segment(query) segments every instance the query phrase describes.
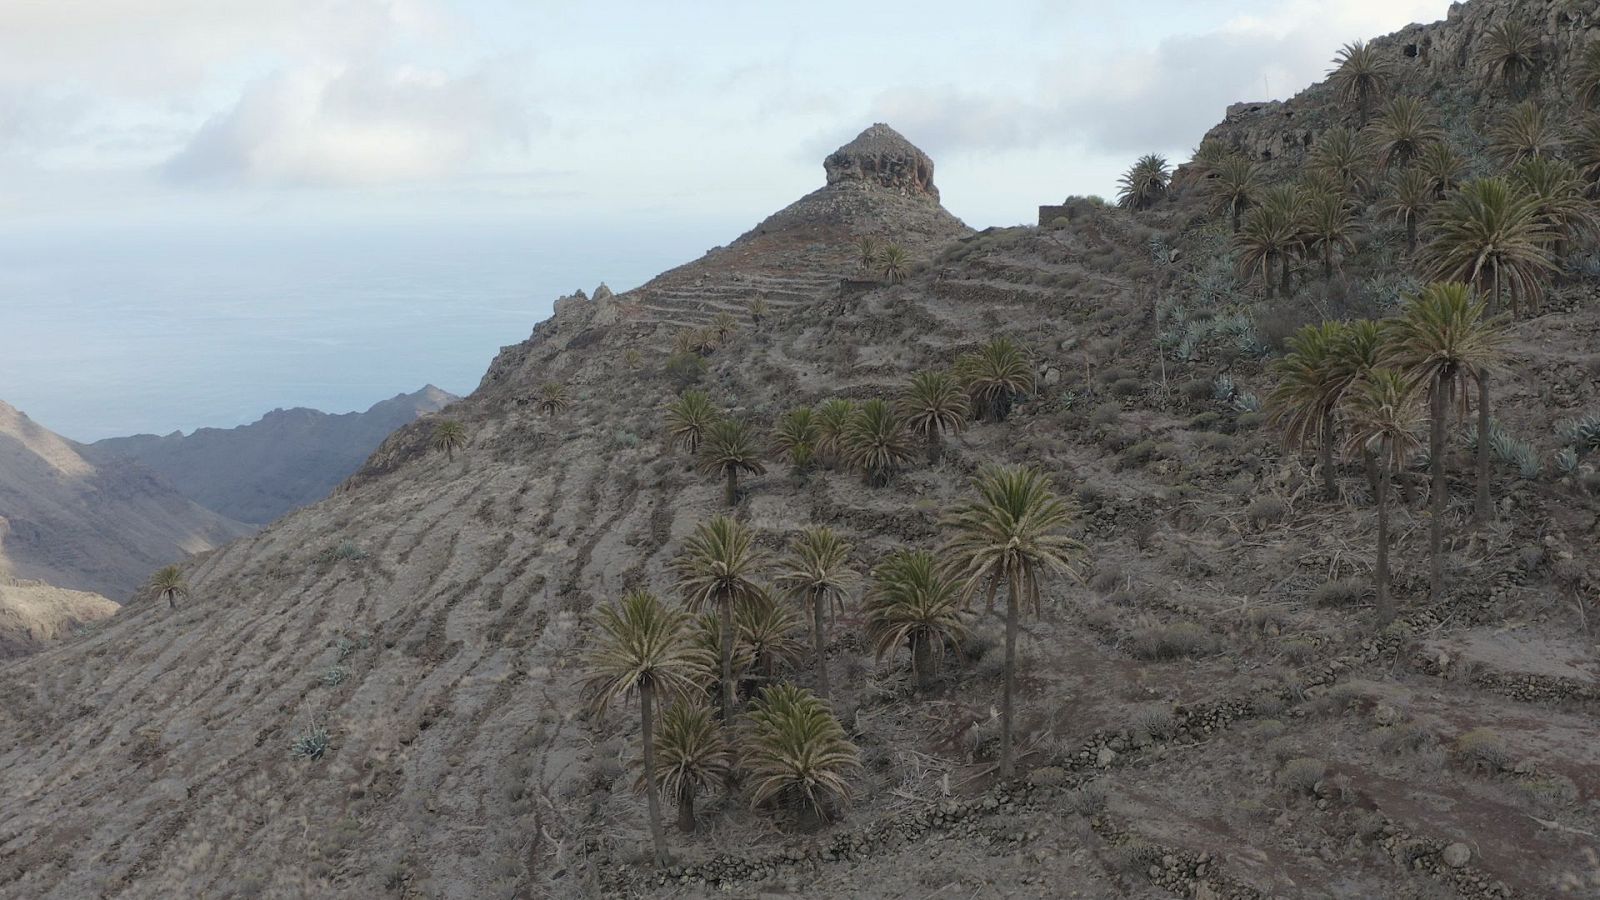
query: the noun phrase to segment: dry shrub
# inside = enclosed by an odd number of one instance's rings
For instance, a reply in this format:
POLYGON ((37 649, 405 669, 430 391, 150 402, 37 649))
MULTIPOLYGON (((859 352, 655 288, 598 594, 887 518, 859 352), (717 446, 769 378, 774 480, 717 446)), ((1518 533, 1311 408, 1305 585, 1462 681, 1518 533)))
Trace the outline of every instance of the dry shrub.
POLYGON ((1287 515, 1287 507, 1281 499, 1274 495, 1264 495, 1253 500, 1246 509, 1246 516, 1251 526, 1258 529, 1281 521, 1287 515))
POLYGON ((1217 652, 1220 646, 1220 640, 1196 622, 1179 622, 1168 625, 1159 625, 1142 628, 1135 632, 1131 640, 1129 650, 1136 657, 1149 660, 1168 660, 1205 655, 1217 652))
POLYGON ((1326 764, 1323 760, 1311 757, 1300 757, 1287 762, 1279 773, 1278 778, 1279 785, 1290 792, 1308 794, 1312 793, 1316 784, 1324 778, 1327 768, 1326 764))
POLYGON ((1313 604, 1319 607, 1344 608, 1356 605, 1364 597, 1366 590, 1365 584, 1354 579, 1336 579, 1323 583, 1310 594, 1313 604))
POLYGON ((1490 728, 1480 727, 1471 730, 1460 736, 1454 744, 1454 752, 1457 760, 1467 767, 1495 773, 1504 769, 1510 763, 1510 754, 1502 738, 1490 728))

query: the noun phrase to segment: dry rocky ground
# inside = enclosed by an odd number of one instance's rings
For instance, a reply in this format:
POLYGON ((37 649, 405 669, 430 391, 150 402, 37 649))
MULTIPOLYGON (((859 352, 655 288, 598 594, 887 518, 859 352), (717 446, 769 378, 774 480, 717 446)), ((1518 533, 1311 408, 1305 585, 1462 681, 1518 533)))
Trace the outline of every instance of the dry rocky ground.
MULTIPOLYGON (((504 349, 475 393, 452 409, 472 439, 452 463, 427 451, 428 420, 400 430, 338 494, 195 562, 188 605, 136 604, 91 633, 0 670, 0 896, 703 897, 1533 897, 1600 896, 1600 742, 1596 742, 1597 503, 1589 480, 1497 472, 1498 521, 1470 527, 1470 464, 1452 454, 1448 596, 1428 602, 1424 497, 1395 512, 1398 627, 1371 627, 1372 511, 1358 466, 1340 472, 1345 502, 1322 501, 1299 456, 1283 451, 1258 414, 1215 398, 1222 374, 1242 393, 1266 394, 1262 359, 1214 347, 1185 362, 1158 350, 1160 301, 1190 285, 1213 235, 1184 202, 1146 216, 1094 209, 1062 227, 968 233, 938 208, 914 155, 895 149, 889 178, 845 178, 738 241, 627 295, 566 298, 528 341, 504 349), (1027 622, 1021 650, 1020 780, 994 780, 999 622, 980 615, 964 661, 948 660, 932 696, 912 695, 904 657, 875 663, 848 611, 831 646, 837 710, 865 763, 850 810, 828 830, 798 834, 735 794, 704 801, 702 833, 669 835, 679 862, 660 872, 649 864, 643 800, 630 789, 639 733, 631 709, 589 717, 576 684, 596 607, 637 585, 671 593, 666 567, 694 526, 720 511, 722 486, 664 449, 659 409, 674 393, 661 371, 675 330, 770 290, 783 306, 712 354, 705 389, 735 414, 766 424, 795 403, 889 395, 906 378, 1003 333, 1033 349, 1043 386, 1002 424, 975 425, 934 465, 919 464, 877 490, 840 471, 796 477, 779 464, 746 482, 737 513, 775 554, 800 527, 827 522, 853 541, 858 571, 894 548, 935 546, 940 516, 981 464, 1020 461, 1043 467, 1080 508, 1077 531, 1089 548, 1083 582, 1052 581, 1043 619, 1027 622), (904 216, 920 270, 894 287, 848 284, 852 238, 869 231, 891 237, 904 216), (568 384, 577 405, 561 418, 538 415, 529 399, 549 380, 568 384), (289 743, 313 722, 326 725, 334 745, 320 761, 291 758, 289 743)), ((1504 424, 1549 451, 1554 420, 1595 405, 1600 308, 1578 282, 1515 327, 1511 376, 1497 385, 1504 424)))

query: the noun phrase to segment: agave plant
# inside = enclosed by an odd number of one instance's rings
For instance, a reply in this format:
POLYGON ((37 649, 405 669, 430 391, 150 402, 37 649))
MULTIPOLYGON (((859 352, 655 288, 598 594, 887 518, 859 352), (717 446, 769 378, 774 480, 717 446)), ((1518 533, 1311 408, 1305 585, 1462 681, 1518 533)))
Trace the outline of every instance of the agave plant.
POLYGON ((925 551, 902 551, 890 555, 875 569, 873 583, 864 600, 869 638, 873 641, 878 659, 892 655, 903 647, 911 651, 913 673, 920 690, 929 690, 940 660, 948 649, 956 649, 968 631, 962 616, 961 600, 955 583, 944 575, 934 555, 925 551))
POLYGON ((805 689, 786 684, 769 685, 753 703, 744 720, 740 754, 748 775, 750 801, 753 808, 774 802, 826 821, 840 805, 850 798, 849 776, 860 769, 859 753, 825 702, 805 689))
POLYGON ((773 446, 779 453, 788 457, 796 473, 803 472, 810 467, 816 455, 821 432, 815 411, 810 407, 798 407, 787 412, 780 418, 773 434, 773 446))
POLYGON ((1595 450, 1600 450, 1600 413, 1590 413, 1573 419, 1560 422, 1557 427, 1557 433, 1561 440, 1581 456, 1595 450))
POLYGON ((1009 414, 1014 403, 1020 398, 1033 392, 1035 385, 1033 365, 1028 353, 1010 338, 999 337, 992 340, 975 352, 965 354, 957 361, 956 374, 965 384, 974 409, 983 418, 996 422, 1003 421, 1009 414))
POLYGON ((832 398, 817 406, 816 421, 818 432, 816 451, 818 456, 830 465, 836 465, 842 460, 844 447, 844 435, 856 413, 856 404, 847 398, 832 398))
POLYGON ((1443 140, 1444 134, 1435 122, 1431 114, 1419 98, 1407 96, 1399 96, 1391 99, 1385 106, 1378 120, 1372 127, 1370 145, 1379 167, 1384 170, 1396 167, 1403 167, 1416 158, 1431 144, 1443 140))
POLYGON ((668 449, 674 449, 680 445, 687 447, 691 454, 698 454, 701 444, 712 425, 721 420, 721 414, 712 403, 706 393, 699 391, 687 391, 667 405, 665 413, 665 421, 668 438, 668 449))
POLYGON ((1437 202, 1437 194, 1432 180, 1420 165, 1411 167, 1401 172, 1390 184, 1379 204, 1378 211, 1380 216, 1402 223, 1406 229, 1408 254, 1414 254, 1417 246, 1418 226, 1437 202))
POLYGON ((1238 233, 1242 214, 1256 202, 1262 187, 1263 177, 1260 165, 1242 156, 1230 154, 1219 161, 1211 170, 1211 178, 1206 184, 1215 209, 1229 213, 1233 232, 1238 233))
MULTIPOLYGON (((678 700, 663 713, 657 732, 655 777, 662 791, 676 800, 678 807, 678 827, 682 833, 693 833, 697 827, 695 803, 696 796, 727 784, 732 774, 732 752, 712 710, 704 704, 688 700, 678 700)), ((642 787, 646 776, 642 771, 639 782, 642 787)))
POLYGON ((1307 167, 1310 172, 1324 176, 1339 185, 1342 193, 1358 193, 1366 189, 1369 177, 1367 152, 1359 136, 1348 128, 1336 127, 1328 130, 1318 139, 1308 159, 1307 167))
POLYGON ((771 683, 780 671, 796 663, 804 653, 805 647, 799 635, 800 619, 792 610, 776 601, 770 594, 763 590, 752 594, 735 611, 736 624, 742 641, 749 647, 755 672, 761 678, 771 683))
POLYGON ((543 414, 554 417, 571 409, 572 403, 566 387, 560 383, 551 381, 544 384, 541 388, 540 394, 536 402, 536 408, 543 414))
POLYGON ((187 599, 190 595, 190 589, 178 565, 168 565, 156 571, 150 579, 149 588, 154 592, 157 599, 167 599, 170 609, 175 608, 176 599, 181 598, 187 599))
POLYGON ((1375 47, 1359 40, 1343 46, 1334 59, 1335 68, 1329 73, 1331 83, 1341 101, 1356 105, 1361 128, 1366 126, 1371 102, 1386 88, 1392 76, 1391 68, 1375 47))
POLYGON ((1172 176, 1166 159, 1158 155, 1150 154, 1139 158, 1132 168, 1119 179, 1118 205, 1126 209, 1137 211, 1146 209, 1166 194, 1172 176))
POLYGON ((702 472, 720 475, 725 479, 724 500, 729 508, 738 504, 738 477, 741 472, 760 476, 766 472, 752 430, 746 422, 723 419, 712 423, 706 431, 705 438, 698 455, 698 466, 702 472))
POLYGON ((909 436, 904 422, 886 401, 874 399, 863 403, 849 422, 843 437, 843 453, 845 461, 862 476, 869 485, 879 487, 886 485, 894 473, 910 461, 912 454, 909 436))
POLYGON ((882 247, 878 252, 876 263, 881 277, 889 284, 898 284, 904 281, 910 274, 911 262, 909 254, 901 246, 894 244, 889 244, 882 247))
POLYGON ((958 379, 946 372, 925 372, 914 375, 897 400, 897 410, 903 416, 911 433, 922 437, 926 443, 929 462, 934 462, 940 457, 943 434, 957 434, 964 429, 971 407, 958 379))
POLYGON ((1513 108, 1491 132, 1488 150, 1504 167, 1512 167, 1526 159, 1550 156, 1560 151, 1563 142, 1560 132, 1539 104, 1534 101, 1526 101, 1513 108))
POLYGON ((1510 291, 1514 313, 1520 313, 1521 299, 1539 297, 1544 277, 1556 267, 1545 249, 1551 240, 1550 228, 1540 221, 1535 199, 1503 177, 1467 181, 1435 214, 1433 238, 1424 249, 1418 263, 1427 276, 1437 281, 1464 281, 1475 285, 1497 304, 1504 288, 1510 291))
POLYGON ((446 420, 440 422, 436 425, 431 438, 431 445, 434 450, 446 452, 448 461, 453 462, 453 455, 455 451, 464 447, 467 441, 465 429, 459 422, 452 420, 446 420))
POLYGON ((1484 34, 1479 44, 1479 61, 1486 71, 1491 82, 1498 81, 1516 93, 1525 91, 1537 67, 1540 51, 1538 34, 1529 23, 1520 17, 1512 16, 1490 27, 1484 34))
POLYGON ((775 580, 794 597, 800 600, 811 612, 814 661, 819 693, 825 700, 830 694, 829 676, 826 660, 827 639, 823 613, 829 609, 842 609, 849 588, 855 584, 857 576, 848 563, 850 548, 833 530, 824 526, 815 526, 804 531, 792 542, 790 554, 783 562, 775 580))
POLYGON ((292 757, 314 760, 321 759, 332 747, 332 738, 327 728, 321 724, 310 724, 291 742, 290 753, 292 757))

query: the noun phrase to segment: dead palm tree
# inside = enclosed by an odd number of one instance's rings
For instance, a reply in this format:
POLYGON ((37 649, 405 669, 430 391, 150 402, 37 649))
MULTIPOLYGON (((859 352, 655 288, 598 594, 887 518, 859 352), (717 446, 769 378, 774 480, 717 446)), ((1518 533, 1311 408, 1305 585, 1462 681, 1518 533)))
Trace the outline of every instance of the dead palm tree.
POLYGON ((1267 398, 1268 421, 1281 432, 1286 446, 1302 450, 1315 446, 1318 452, 1325 496, 1332 500, 1339 495, 1333 456, 1336 422, 1334 415, 1339 399, 1340 380, 1336 364, 1337 349, 1344 338, 1344 325, 1331 321, 1303 327, 1287 341, 1288 353, 1274 362, 1272 370, 1278 382, 1267 398))
POLYGON ((649 592, 636 592, 599 611, 599 642, 588 662, 587 688, 592 697, 592 708, 600 714, 614 701, 638 692, 640 699, 645 778, 649 823, 658 866, 670 865, 657 788, 653 710, 655 699, 690 694, 697 690, 696 677, 700 669, 699 653, 687 640, 687 615, 680 610, 670 608, 649 592))
POLYGON ((1586 197, 1586 186, 1575 168, 1569 162, 1549 157, 1527 158, 1511 172, 1512 182, 1533 201, 1536 219, 1548 230, 1547 247, 1556 266, 1567 256, 1567 241, 1592 237, 1600 232, 1600 218, 1594 205, 1586 197))
POLYGON ((1369 157, 1361 139, 1356 132, 1344 127, 1334 127, 1325 132, 1314 145, 1307 162, 1308 171, 1322 176, 1340 185, 1342 194, 1359 193, 1367 188, 1369 176, 1369 157))
POLYGON ((1436 197, 1442 199, 1448 192, 1457 188, 1466 169, 1466 162, 1444 139, 1427 145, 1415 161, 1414 166, 1427 177, 1436 197))
POLYGON ((1488 149, 1501 165, 1510 168, 1526 159, 1550 156, 1559 152, 1563 143, 1561 133, 1539 104, 1530 100, 1519 104, 1503 117, 1491 132, 1488 149))
POLYGON ((1529 23, 1518 17, 1510 17, 1486 30, 1479 44, 1479 63, 1485 70, 1491 83, 1498 81, 1519 97, 1527 88, 1537 67, 1540 53, 1538 34, 1529 23))
POLYGON ((897 410, 904 418, 908 429, 925 440, 929 462, 936 462, 941 454, 943 434, 958 434, 964 429, 971 406, 958 379, 948 372, 925 372, 914 375, 902 391, 897 403, 897 410))
MULTIPOLYGON (((1452 282, 1431 285, 1409 302, 1404 314, 1391 323, 1390 363, 1428 391, 1430 428, 1429 450, 1432 479, 1430 535, 1431 570, 1430 577, 1432 599, 1442 600, 1444 579, 1442 545, 1447 489, 1444 473, 1444 435, 1451 398, 1458 398, 1463 412, 1466 405, 1466 386, 1470 381, 1478 384, 1480 435, 1488 435, 1489 379, 1501 360, 1503 339, 1499 326, 1486 319, 1484 304, 1467 284, 1452 282)), ((1488 439, 1479 440, 1479 516, 1490 515, 1488 480, 1488 439)))
POLYGON ((698 794, 726 785, 732 775, 732 754, 713 711, 702 703, 682 698, 666 710, 658 727, 655 776, 662 790, 676 799, 678 807, 678 827, 683 834, 696 831, 695 799, 698 794))
POLYGON ((187 599, 190 595, 190 589, 178 565, 168 565, 156 571, 150 579, 149 586, 158 599, 167 599, 170 609, 175 608, 176 599, 181 598, 187 599))
POLYGON ((842 608, 849 588, 857 582, 857 575, 848 565, 850 546, 831 529, 824 526, 817 526, 802 531, 791 544, 789 556, 782 562, 776 578, 777 583, 802 602, 811 613, 814 662, 819 695, 826 700, 830 695, 829 675, 826 661, 827 634, 824 623, 824 609, 836 607, 842 608))
POLYGON ((1398 96, 1389 100, 1371 131, 1370 146, 1379 168, 1385 171, 1397 167, 1402 168, 1418 156, 1430 145, 1444 139, 1444 132, 1438 127, 1429 111, 1418 97, 1398 96))
POLYGON ((544 383, 535 407, 543 414, 553 417, 568 411, 572 405, 566 386, 554 381, 544 383))
POLYGON ((943 522, 952 533, 942 552, 966 602, 987 585, 989 610, 1001 585, 1007 588, 1006 627, 1000 774, 1003 779, 1013 777, 1013 700, 1015 673, 1015 648, 1019 616, 1024 607, 1038 612, 1042 605, 1041 581, 1052 573, 1076 574, 1071 561, 1085 549, 1083 544, 1064 533, 1073 518, 1068 506, 1053 492, 1044 473, 1027 466, 986 468, 973 482, 978 497, 957 505, 943 522))
POLYGON ((856 413, 856 404, 851 400, 844 398, 832 398, 817 406, 816 422, 818 430, 817 455, 829 465, 837 465, 842 458, 844 435, 856 413))
POLYGON ((1308 198, 1305 204, 1301 230, 1309 248, 1320 251, 1324 280, 1332 281, 1335 269, 1335 253, 1346 254, 1354 250, 1354 237, 1362 230, 1353 208, 1342 195, 1333 193, 1319 193, 1308 198))
POLYGON ((1125 209, 1136 211, 1146 209, 1166 195, 1172 174, 1165 158, 1152 153, 1141 157, 1119 180, 1118 205, 1125 209))
POLYGON ((1545 276, 1555 268, 1546 251, 1550 239, 1549 229, 1539 221, 1536 201, 1503 177, 1470 180, 1448 197, 1443 207, 1435 212, 1432 238, 1419 257, 1419 268, 1431 280, 1468 282, 1487 293, 1497 309, 1503 289, 1509 290, 1514 313, 1520 314, 1521 299, 1538 297, 1545 276))
POLYGON ((719 651, 721 667, 722 715, 724 722, 730 721, 735 707, 733 664, 735 645, 738 639, 734 626, 734 612, 737 606, 763 592, 755 578, 764 561, 754 548, 751 534, 745 526, 725 516, 717 516, 709 522, 700 524, 671 566, 690 611, 715 611, 720 618, 719 651))
POLYGON ((913 673, 919 691, 929 691, 939 663, 948 649, 955 649, 969 631, 962 617, 961 603, 956 583, 945 575, 934 555, 925 551, 900 551, 890 555, 874 569, 872 586, 864 599, 868 636, 873 641, 878 661, 904 647, 911 651, 913 673))
POLYGON ((1393 179, 1378 205, 1378 212, 1380 216, 1402 223, 1406 229, 1408 255, 1414 255, 1417 248, 1418 226, 1437 202, 1437 195, 1432 180, 1419 164, 1402 171, 1393 179))
POLYGON ((1375 47, 1359 40, 1344 45, 1334 58, 1335 67, 1329 74, 1331 83, 1341 102, 1352 104, 1358 109, 1360 127, 1366 127, 1371 102, 1385 90, 1392 76, 1391 68, 1375 47))
POLYGON ((895 244, 884 245, 878 252, 877 259, 877 265, 879 273, 884 280, 891 285, 903 282, 910 275, 911 263, 909 254, 901 247, 895 244))
POLYGON ((786 683, 766 687, 745 716, 739 754, 747 774, 752 809, 773 801, 825 821, 850 795, 848 776, 860 768, 859 753, 825 702, 809 691, 786 683))
POLYGON ((723 419, 714 423, 707 429, 704 442, 700 448, 697 465, 703 473, 721 475, 725 480, 725 504, 731 508, 738 504, 738 477, 741 472, 757 475, 764 474, 766 470, 750 425, 741 421, 723 419))
POLYGON ((810 467, 816 455, 820 432, 815 411, 810 407, 799 407, 790 410, 781 417, 773 435, 773 446, 779 453, 788 457, 796 473, 802 473, 810 467))
POLYGON ((868 485, 878 487, 886 485, 896 472, 910 462, 912 455, 911 442, 903 421, 885 400, 871 399, 862 404, 850 421, 843 436, 843 455, 846 463, 861 474, 868 485))
POLYGON ((438 423, 435 427, 431 440, 431 446, 436 451, 443 450, 447 455, 447 460, 453 462, 453 455, 455 451, 464 447, 467 442, 465 430, 459 422, 452 420, 446 420, 438 423))
POLYGON ((956 364, 956 374, 965 384, 974 409, 980 417, 996 422, 1003 421, 1018 398, 1033 392, 1035 385, 1033 366, 1027 351, 1008 337, 997 337, 973 352, 962 355, 956 364))
POLYGON ((1229 213, 1233 233, 1239 232, 1242 213, 1256 202, 1262 187, 1263 174, 1258 164, 1240 155, 1230 154, 1218 162, 1211 170, 1212 177, 1206 183, 1215 209, 1229 213))
POLYGON ((1342 406, 1348 434, 1347 448, 1377 462, 1375 504, 1377 513, 1376 594, 1377 626, 1381 629, 1394 619, 1394 610, 1390 595, 1388 489, 1392 473, 1401 470, 1420 447, 1419 434, 1423 420, 1416 383, 1395 370, 1379 368, 1370 372, 1356 384, 1342 406))
POLYGON ((668 437, 668 449, 674 449, 680 445, 686 446, 691 454, 698 454, 701 443, 712 425, 721 420, 721 413, 711 402, 707 394, 700 391, 686 391, 676 400, 668 404, 665 411, 665 421, 668 437))

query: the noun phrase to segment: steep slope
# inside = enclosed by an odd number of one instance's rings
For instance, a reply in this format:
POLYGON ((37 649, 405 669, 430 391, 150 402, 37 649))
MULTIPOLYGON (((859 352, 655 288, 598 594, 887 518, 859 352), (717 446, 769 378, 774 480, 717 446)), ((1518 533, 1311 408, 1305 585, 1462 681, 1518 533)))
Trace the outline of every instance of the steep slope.
POLYGON ((89 459, 100 462, 133 461, 156 473, 189 499, 230 519, 262 525, 299 506, 321 499, 358 467, 393 430, 459 399, 429 384, 421 390, 381 401, 362 413, 330 414, 303 408, 273 410, 252 424, 229 429, 204 428, 187 435, 177 432, 166 436, 144 435, 99 440, 84 449, 89 459))
POLYGON ((118 605, 97 594, 59 589, 38 581, 17 581, 0 577, 0 661, 35 651, 48 643, 69 635, 82 626, 108 618, 117 611, 118 605))
POLYGON ((0 569, 16 578, 41 580, 58 587, 96 592, 116 600, 125 600, 152 571, 161 566, 219 546, 250 531, 250 526, 225 518, 186 499, 145 468, 126 462, 90 462, 80 446, 47 430, 12 407, 0 401, 0 569))
MULTIPOLYGON (((476 392, 452 409, 471 441, 452 461, 427 451, 431 422, 403 426, 337 494, 193 564, 191 605, 132 608, 104 628, 0 671, 0 894, 24 897, 298 896, 505 897, 721 896, 1312 897, 1549 896, 1593 887, 1582 836, 1596 832, 1595 664, 1576 613, 1595 580, 1593 500, 1570 486, 1500 477, 1501 521, 1457 532, 1471 488, 1452 483, 1452 592, 1441 605, 1426 597, 1425 513, 1419 503, 1395 510, 1401 622, 1376 633, 1355 582, 1371 574, 1371 505, 1321 503, 1302 463, 1218 386, 1264 391, 1261 359, 1245 354, 1160 354, 1156 299, 1190 289, 1212 259, 1153 253, 1151 218, 1093 209, 1060 230, 1009 229, 921 244, 923 271, 893 288, 838 284, 861 228, 897 240, 898 189, 862 179, 851 194, 888 215, 819 225, 827 240, 793 241, 784 222, 661 278, 684 295, 567 298, 527 341, 503 349, 476 392), (774 553, 801 527, 826 522, 847 537, 862 572, 893 548, 937 546, 940 512, 967 493, 967 476, 994 461, 1038 464, 1077 501, 1088 579, 1047 585, 1048 617, 1027 623, 1022 639, 1020 741, 1025 780, 994 782, 997 623, 987 616, 929 697, 912 692, 903 655, 874 659, 852 603, 831 645, 838 711, 865 761, 844 820, 817 835, 782 831, 735 790, 702 799, 703 833, 671 836, 682 866, 659 873, 648 866, 642 800, 631 791, 639 734, 633 708, 589 716, 577 683, 597 606, 634 587, 672 592, 667 567, 694 526, 721 510, 721 486, 664 449, 658 409, 674 392, 661 370, 674 330, 748 298, 730 285, 784 269, 781 255, 798 243, 824 268, 780 313, 733 336, 709 358, 705 389, 733 414, 766 425, 788 408, 832 396, 889 397, 912 371, 940 367, 997 333, 1031 346, 1042 386, 1003 423, 973 426, 936 465, 916 465, 879 490, 840 470, 749 478, 736 513, 774 553), (552 419, 525 401, 550 380, 568 385, 577 405, 552 419), (319 724, 332 740, 321 760, 291 757, 289 742, 319 724), (759 239, 778 257, 738 251, 759 239)), ((1513 427, 1547 415, 1545 372, 1577 355, 1600 315, 1585 307, 1519 322, 1523 352, 1499 389, 1513 427)), ((1339 473, 1346 494, 1361 497, 1363 473, 1354 465, 1339 473)))

